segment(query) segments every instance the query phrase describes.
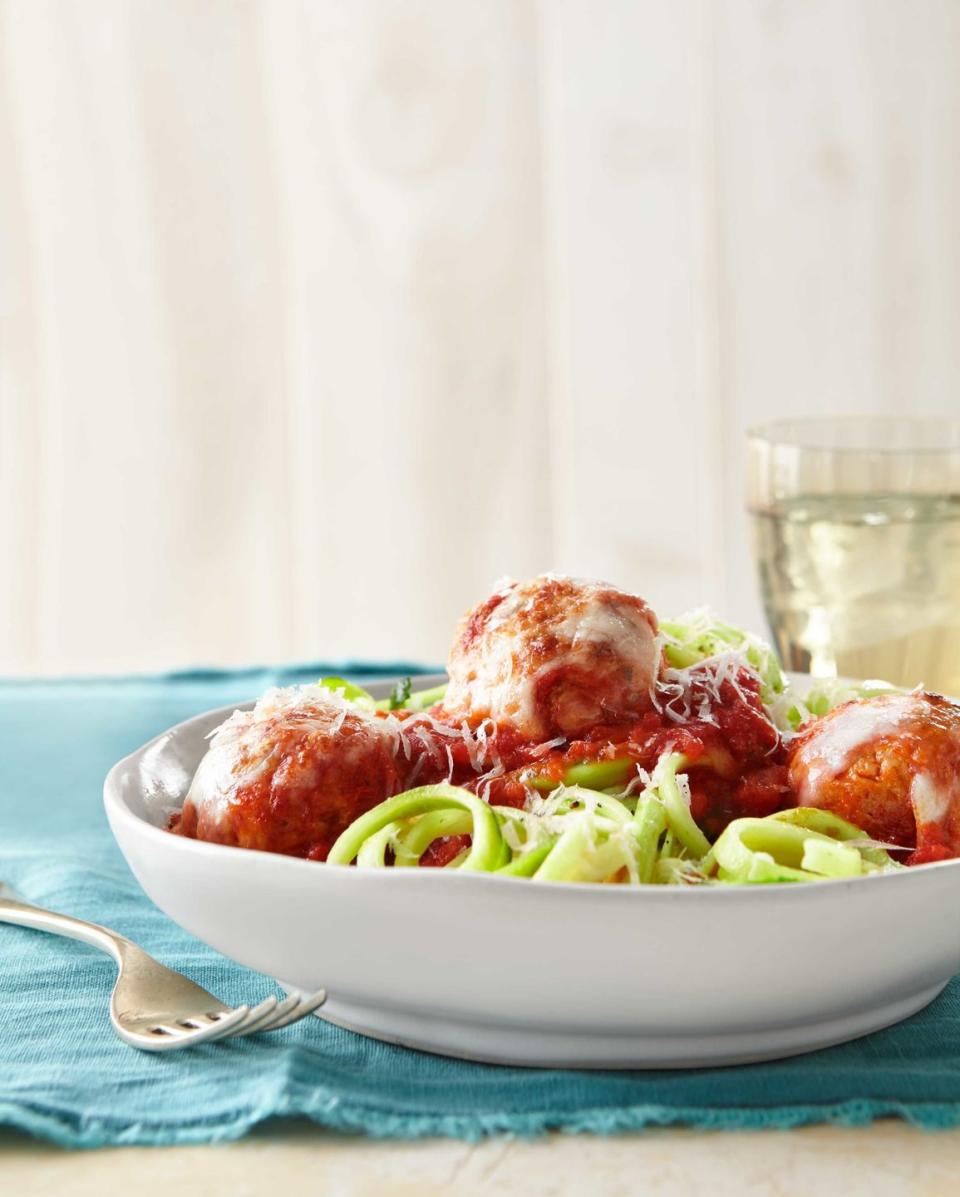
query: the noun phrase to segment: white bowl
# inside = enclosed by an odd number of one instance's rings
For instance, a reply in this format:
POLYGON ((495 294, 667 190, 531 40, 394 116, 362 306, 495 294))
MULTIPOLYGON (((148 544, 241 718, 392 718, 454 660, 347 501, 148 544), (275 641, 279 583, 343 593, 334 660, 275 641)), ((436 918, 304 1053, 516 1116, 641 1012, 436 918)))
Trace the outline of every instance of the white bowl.
POLYGON ((180 805, 210 732, 234 708, 222 708, 183 722, 118 763, 105 780, 105 805, 111 828, 132 870, 149 897, 177 923, 226 956, 278 979, 287 990, 328 989, 329 999, 319 1014, 332 1022, 387 1041, 469 1059, 538 1066, 652 1068, 729 1064, 791 1055, 845 1041, 894 1023, 928 1004, 960 968, 960 860, 921 866, 902 873, 797 885, 687 888, 553 883, 437 870, 362 870, 194 841, 163 831, 170 813, 180 805))

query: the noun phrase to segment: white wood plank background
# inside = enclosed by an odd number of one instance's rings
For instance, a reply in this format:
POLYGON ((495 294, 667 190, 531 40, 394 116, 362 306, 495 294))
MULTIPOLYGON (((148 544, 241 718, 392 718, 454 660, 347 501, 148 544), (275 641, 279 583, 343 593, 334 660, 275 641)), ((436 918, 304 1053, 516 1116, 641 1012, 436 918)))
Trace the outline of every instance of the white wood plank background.
POLYGON ((741 498, 743 432, 751 422, 813 410, 960 411, 960 4, 953 0, 390 0, 269 3, 265 0, 0 0, 0 673, 106 671, 345 655, 443 657, 453 619, 498 576, 552 568, 604 576, 642 591, 664 612, 707 601, 740 620, 759 621, 741 498))

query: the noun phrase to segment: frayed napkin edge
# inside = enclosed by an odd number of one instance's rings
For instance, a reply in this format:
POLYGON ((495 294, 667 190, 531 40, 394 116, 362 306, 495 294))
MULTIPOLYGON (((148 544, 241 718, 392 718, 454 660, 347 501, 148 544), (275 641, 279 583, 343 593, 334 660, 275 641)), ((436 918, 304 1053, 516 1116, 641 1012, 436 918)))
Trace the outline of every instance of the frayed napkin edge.
POLYGON ((36 1108, 22 1103, 0 1102, 0 1124, 65 1148, 86 1149, 110 1146, 164 1146, 222 1142, 239 1139, 258 1126, 275 1119, 307 1118, 323 1129, 380 1138, 411 1140, 433 1136, 475 1142, 495 1134, 534 1139, 551 1131, 608 1135, 681 1124, 702 1130, 779 1130, 820 1123, 849 1127, 864 1126, 880 1118, 896 1117, 922 1130, 944 1130, 960 1126, 960 1103, 910 1103, 877 1099, 858 1099, 839 1103, 760 1108, 669 1107, 653 1105, 587 1109, 569 1117, 555 1112, 508 1113, 483 1115, 399 1114, 362 1105, 350 1106, 327 1099, 314 1102, 292 1100, 271 1108, 244 1110, 212 1122, 183 1123, 175 1125, 90 1118, 75 1119, 61 1111, 36 1108))

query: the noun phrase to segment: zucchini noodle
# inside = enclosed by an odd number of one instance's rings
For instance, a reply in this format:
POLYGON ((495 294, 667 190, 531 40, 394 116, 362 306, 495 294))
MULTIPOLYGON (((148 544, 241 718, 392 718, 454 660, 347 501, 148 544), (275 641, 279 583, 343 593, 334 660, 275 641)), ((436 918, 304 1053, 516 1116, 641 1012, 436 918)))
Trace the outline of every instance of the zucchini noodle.
POLYGON ((468 871, 492 871, 507 862, 509 850, 503 840, 498 819, 493 808, 468 791, 443 783, 411 790, 389 799, 368 811, 347 827, 334 844, 327 858, 330 863, 349 864, 358 858, 370 837, 377 837, 374 862, 383 863, 379 847, 394 843, 406 820, 432 812, 453 810, 466 812, 471 817, 472 847, 458 867, 468 871))
POLYGON ((665 753, 640 794, 602 792, 581 786, 560 786, 546 797, 533 791, 526 810, 489 805, 469 791, 445 783, 412 789, 378 805, 351 824, 334 844, 327 861, 367 868, 418 867, 431 843, 453 836, 470 836, 471 845, 444 868, 543 881, 679 885, 756 884, 839 879, 901 869, 884 848, 847 821, 821 809, 795 808, 761 818, 743 818, 732 821, 712 846, 691 814, 682 753, 665 753))
POLYGON ((786 688, 786 681, 775 653, 761 638, 719 620, 705 607, 684 614, 673 621, 660 621, 660 634, 664 643, 664 655, 669 666, 680 671, 715 657, 721 657, 731 652, 739 653, 760 678, 764 702, 769 703, 786 688))

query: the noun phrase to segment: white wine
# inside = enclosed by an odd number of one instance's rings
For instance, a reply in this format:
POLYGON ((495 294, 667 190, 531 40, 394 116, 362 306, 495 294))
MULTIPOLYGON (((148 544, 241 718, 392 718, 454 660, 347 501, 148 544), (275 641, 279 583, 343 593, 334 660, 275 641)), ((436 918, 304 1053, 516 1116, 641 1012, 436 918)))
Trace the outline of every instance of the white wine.
POLYGON ((960 696, 960 494, 803 494, 774 503, 769 509, 752 511, 764 606, 774 639, 787 668, 828 676, 883 678, 906 687, 916 685, 960 696))

